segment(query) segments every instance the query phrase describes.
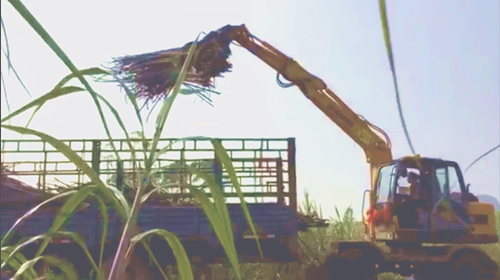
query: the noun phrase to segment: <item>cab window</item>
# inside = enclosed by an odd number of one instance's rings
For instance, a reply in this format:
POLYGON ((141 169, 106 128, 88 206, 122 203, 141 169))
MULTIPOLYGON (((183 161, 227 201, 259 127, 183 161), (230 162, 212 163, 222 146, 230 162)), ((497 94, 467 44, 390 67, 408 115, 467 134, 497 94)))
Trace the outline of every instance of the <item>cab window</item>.
POLYGON ((393 189, 396 173, 396 166, 398 165, 387 165, 389 166, 382 167, 379 172, 378 180, 377 197, 377 203, 384 203, 389 202, 389 198, 392 196, 391 192, 393 189))
POLYGON ((449 186, 450 198, 453 200, 460 202, 462 201, 462 191, 459 179, 458 173, 455 167, 451 166, 448 166, 449 186))
POLYGON ((439 187, 438 193, 435 195, 439 198, 450 198, 457 201, 461 200, 461 190, 459 178, 458 173, 455 167, 449 165, 447 166, 440 166, 436 168, 435 172, 439 187))
POLYGON ((437 200, 444 197, 449 195, 449 182, 448 169, 446 166, 442 166, 435 169, 435 173, 436 179, 438 183, 439 189, 435 190, 435 195, 437 200))
POLYGON ((397 184, 395 188, 395 192, 396 196, 399 195, 412 195, 414 190, 411 189, 413 183, 414 184, 418 184, 418 182, 420 174, 420 170, 416 168, 412 167, 408 167, 400 166, 400 169, 398 173, 397 184))

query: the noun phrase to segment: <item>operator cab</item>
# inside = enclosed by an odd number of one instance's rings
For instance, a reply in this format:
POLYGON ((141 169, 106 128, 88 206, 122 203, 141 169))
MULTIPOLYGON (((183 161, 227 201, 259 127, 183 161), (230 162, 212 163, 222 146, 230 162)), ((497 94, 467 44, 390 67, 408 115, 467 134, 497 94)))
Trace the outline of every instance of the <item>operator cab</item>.
MULTIPOLYGON (((379 170, 375 209, 383 209, 387 212, 385 217, 390 217, 389 224, 395 221, 393 217, 397 217, 398 231, 405 232, 418 232, 418 238, 415 234, 416 241, 428 242, 431 237, 430 231, 461 232, 465 233, 467 225, 471 220, 466 211, 466 206, 469 201, 478 201, 475 197, 469 194, 465 186, 461 172, 457 163, 440 159, 424 158, 419 155, 404 157, 382 167, 379 170)), ((375 223, 375 228, 379 227, 389 229, 387 220, 379 225, 375 223)))

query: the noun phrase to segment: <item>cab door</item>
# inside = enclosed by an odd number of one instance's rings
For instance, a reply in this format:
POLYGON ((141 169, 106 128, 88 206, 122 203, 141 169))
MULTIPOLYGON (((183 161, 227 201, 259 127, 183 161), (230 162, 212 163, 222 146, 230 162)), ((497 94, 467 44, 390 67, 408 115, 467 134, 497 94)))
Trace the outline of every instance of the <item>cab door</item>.
POLYGON ((434 233, 437 242, 452 242, 467 233, 467 226, 470 222, 470 218, 467 212, 466 202, 462 200, 464 196, 464 189, 463 184, 460 179, 460 175, 454 165, 443 164, 435 164, 434 175, 434 186, 432 194, 433 207, 431 215, 431 229, 434 233))
POLYGON ((381 167, 378 175, 377 188, 375 194, 374 203, 371 210, 371 224, 375 232, 375 238, 378 240, 393 240, 396 225, 393 222, 393 211, 392 209, 393 205, 394 187, 396 182, 397 172, 397 164, 393 164, 381 167))

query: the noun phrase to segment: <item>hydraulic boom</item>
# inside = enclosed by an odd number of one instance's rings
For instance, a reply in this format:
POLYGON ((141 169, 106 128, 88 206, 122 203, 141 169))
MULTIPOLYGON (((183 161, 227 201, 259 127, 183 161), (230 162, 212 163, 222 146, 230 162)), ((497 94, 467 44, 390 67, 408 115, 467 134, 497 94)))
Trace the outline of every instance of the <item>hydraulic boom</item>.
POLYGON ((257 38, 249 32, 245 25, 242 25, 233 29, 229 37, 241 45, 274 69, 287 80, 299 87, 306 97, 310 100, 327 116, 335 123, 361 147, 364 151, 371 170, 371 184, 372 190, 374 189, 379 168, 383 164, 392 162, 393 158, 390 140, 386 133, 350 109, 322 80, 305 70, 298 62, 284 54, 269 44, 257 38))

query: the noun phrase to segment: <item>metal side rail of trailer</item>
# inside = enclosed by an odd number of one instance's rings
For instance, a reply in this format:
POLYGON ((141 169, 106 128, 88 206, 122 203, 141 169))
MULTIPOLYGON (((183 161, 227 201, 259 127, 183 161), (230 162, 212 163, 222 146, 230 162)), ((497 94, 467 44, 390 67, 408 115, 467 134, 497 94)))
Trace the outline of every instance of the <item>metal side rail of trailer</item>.
MULTIPOLYGON (((246 202, 257 230, 265 259, 260 258, 254 237, 250 231, 239 203, 239 199, 226 171, 218 173, 214 169, 222 169, 209 140, 160 139, 159 147, 171 145, 171 149, 160 156, 154 167, 161 184, 169 185, 196 184, 198 188, 204 186, 186 170, 185 166, 194 164, 201 170, 214 174, 228 203, 236 248, 243 262, 292 262, 301 256, 297 238, 298 232, 314 226, 325 226, 325 221, 299 215, 297 211, 297 193, 295 163, 295 138, 281 139, 218 139, 229 154, 246 202)), ((67 188, 79 186, 90 181, 78 168, 47 143, 40 140, 1 140, 2 168, 0 231, 3 237, 16 221, 45 198, 67 188)), ((151 198, 141 207, 137 224, 141 231, 157 228, 164 229, 176 234, 183 244, 188 255, 193 263, 216 263, 225 261, 225 255, 202 209, 189 203, 190 195, 180 188, 171 188, 169 194, 164 196, 162 201, 151 198)), ((84 159, 104 181, 111 185, 116 182, 117 162, 108 140, 63 140, 67 145, 84 159)), ((63 230, 77 233, 82 236, 94 257, 98 259, 103 226, 102 217, 93 200, 83 202, 63 226, 63 230)), ((15 227, 13 241, 38 235, 48 231, 64 200, 42 207, 15 227)), ((123 139, 113 141, 121 157, 126 179, 123 184, 131 184, 136 168, 141 168, 142 142, 133 140, 137 157, 134 162, 127 141, 123 139)), ((88 263, 79 245, 66 238, 54 238, 46 250, 47 254, 56 254, 67 258, 73 263, 88 263)), ((110 207, 104 259, 116 249, 124 224, 110 207)), ((147 241, 161 265, 174 263, 175 259, 166 241, 158 237, 153 237, 147 241)), ((22 251, 28 255, 33 254, 38 246, 34 245, 22 251)), ((138 246, 137 253, 148 259, 147 253, 138 246)))

